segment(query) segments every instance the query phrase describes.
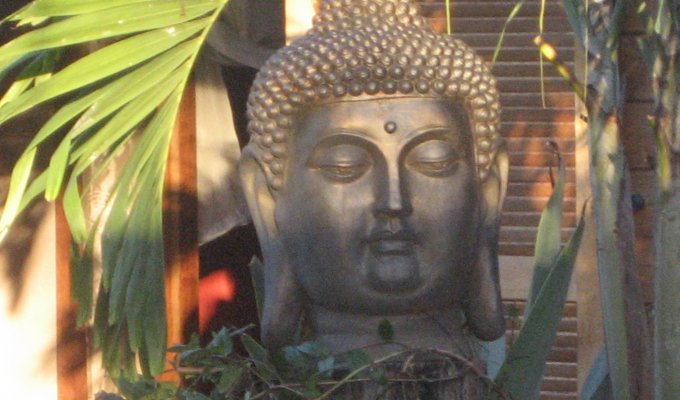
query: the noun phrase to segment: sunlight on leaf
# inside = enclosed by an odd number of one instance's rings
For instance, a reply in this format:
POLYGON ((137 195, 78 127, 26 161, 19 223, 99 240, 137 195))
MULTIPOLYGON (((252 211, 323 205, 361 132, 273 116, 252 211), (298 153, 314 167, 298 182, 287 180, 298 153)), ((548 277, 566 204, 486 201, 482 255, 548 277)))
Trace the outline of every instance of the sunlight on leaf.
POLYGON ((492 59, 491 64, 494 65, 496 61, 501 50, 506 31, 509 25, 515 17, 519 12, 524 4, 526 0, 521 0, 514 6, 507 18, 504 24, 498 39, 494 52, 492 59))
POLYGON ((32 18, 44 18, 60 16, 69 16, 95 12, 122 6, 147 2, 150 0, 110 0, 106 1, 94 0, 42 0, 33 2, 9 18, 12 22, 32 18))
POLYGON ((565 160, 553 148, 553 152, 558 160, 558 175, 554 185, 553 191, 546 206, 541 214, 539 222, 534 254, 534 267, 531 287, 525 309, 525 315, 529 315, 538 294, 542 287, 561 248, 561 225, 563 212, 564 194, 564 184, 566 172, 565 160))
POLYGON ((19 114, 27 109, 62 95, 109 77, 160 54, 165 50, 175 46, 206 27, 207 20, 201 20, 189 22, 173 27, 172 34, 165 29, 156 30, 133 36, 105 47, 83 58, 76 61, 57 73, 49 80, 24 93, 13 101, 0 108, 0 123, 19 114))
POLYGON ((78 279, 78 289, 73 294, 80 307, 78 318, 81 323, 89 317, 92 306, 93 250, 98 226, 101 230, 103 276, 95 308, 94 325, 95 343, 103 348, 104 365, 111 376, 137 379, 136 363, 140 365, 145 375, 154 375, 164 371, 166 338, 162 210, 163 184, 170 140, 183 92, 194 62, 211 26, 227 0, 197 0, 189 2, 170 0, 41 0, 31 3, 2 22, 18 25, 40 24, 0 47, 0 76, 13 77, 0 101, 0 124, 42 104, 57 104, 58 108, 31 140, 13 170, 9 193, 0 221, 0 235, 6 235, 7 229, 25 207, 42 194, 49 200, 61 199, 74 242, 72 271, 78 279), (129 154, 100 214, 86 216, 84 199, 93 189, 93 184, 124 151, 129 154), (100 40, 107 39, 95 45, 97 49, 56 71, 56 53, 72 51, 73 46, 100 40), (36 154, 46 150, 51 161, 45 171, 33 171, 36 154), (46 147, 57 140, 56 150, 46 147))
POLYGON ((446 18, 447 34, 451 35, 452 33, 451 20, 451 4, 450 0, 445 0, 446 18))
POLYGON ((0 108, 5 104, 16 99, 20 95, 34 85, 42 82, 49 78, 61 54, 59 51, 51 51, 37 56, 32 60, 17 77, 14 82, 5 93, 5 94, 0 100, 0 108))
POLYGON ((37 149, 34 148, 24 153, 16 163, 11 177, 8 195, 0 220, 0 242, 4 239, 8 232, 10 226, 15 220, 19 213, 23 208, 21 205, 23 194, 29 182, 33 165, 35 158, 37 149))
POLYGON ((179 7, 176 1, 163 1, 149 0, 144 3, 123 6, 91 13, 80 14, 64 20, 59 20, 34 31, 29 32, 0 47, 0 70, 3 70, 16 59, 27 53, 93 41, 156 29, 165 29, 170 35, 174 34, 173 26, 205 15, 215 8, 216 2, 212 0, 194 0, 184 7, 184 13, 180 12, 179 7))
MULTIPOLYGON (((539 55, 538 53, 539 63, 540 89, 542 106, 543 108, 547 107, 546 103, 545 90, 544 61, 542 53, 539 48, 539 55)), ((539 36, 542 36, 544 31, 545 9, 546 0, 541 0, 539 16, 538 20, 539 24, 539 36)))

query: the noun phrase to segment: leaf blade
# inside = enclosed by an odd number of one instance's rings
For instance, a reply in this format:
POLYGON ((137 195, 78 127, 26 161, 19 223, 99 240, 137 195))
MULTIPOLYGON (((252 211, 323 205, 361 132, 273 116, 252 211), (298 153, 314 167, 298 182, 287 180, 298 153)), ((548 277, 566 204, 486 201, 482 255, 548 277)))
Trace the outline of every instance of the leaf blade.
POLYGON ((7 198, 0 220, 0 243, 5 238, 11 225, 15 220, 22 209, 22 201, 27 188, 37 151, 34 149, 30 149, 24 152, 15 165, 12 174, 7 198))
POLYGON ((15 39, 0 47, 0 70, 4 69, 7 65, 23 54, 38 51, 88 42, 156 29, 165 29, 172 33, 172 26, 198 18, 214 10, 216 5, 215 1, 207 0, 194 0, 185 4, 177 1, 168 0, 164 1, 150 0, 143 4, 136 4, 103 10, 99 12, 78 15, 29 32, 15 39))
MULTIPOLYGON (((536 299, 533 310, 528 316, 495 381, 499 386, 501 391, 513 398, 520 399, 534 399, 538 394, 547 358, 557 331, 564 303, 566 299, 576 255, 584 230, 583 212, 581 218, 569 241, 557 258, 536 299)), ((493 393, 490 398, 498 400, 498 393, 493 393)))
POLYGON ((561 243, 561 237, 560 230, 563 211, 564 195, 564 184, 566 173, 565 161, 560 157, 558 157, 559 161, 558 174, 553 191, 546 206, 541 214, 538 227, 534 256, 534 270, 530 291, 525 310, 525 316, 529 315, 534 302, 545 281, 556 258, 560 251, 561 243))
POLYGON ((174 27, 175 31, 170 33, 163 29, 144 33, 120 41, 105 47, 75 62, 57 73, 49 80, 29 90, 13 101, 0 108, 0 124, 30 108, 64 94, 83 87, 124 71, 130 67, 147 60, 173 47, 205 27, 206 20, 199 20, 190 22, 174 27))
POLYGON ((97 0, 40 0, 31 3, 16 13, 10 16, 9 20, 14 21, 20 21, 26 19, 44 18, 62 16, 68 16, 95 12, 131 4, 147 2, 149 0, 108 0, 104 2, 97 0))

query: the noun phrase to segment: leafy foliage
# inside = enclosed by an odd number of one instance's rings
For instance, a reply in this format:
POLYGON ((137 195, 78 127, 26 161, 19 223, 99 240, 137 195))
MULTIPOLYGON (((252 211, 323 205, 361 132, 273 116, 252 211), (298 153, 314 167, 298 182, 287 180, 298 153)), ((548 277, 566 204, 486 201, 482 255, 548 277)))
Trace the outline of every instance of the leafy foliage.
MULTIPOLYGON (((450 381, 461 380, 461 372, 475 375, 492 390, 497 390, 491 381, 483 375, 473 363, 456 354, 432 349, 409 349, 392 353, 373 361, 364 350, 353 350, 343 354, 331 355, 328 349, 316 342, 307 342, 284 348, 274 354, 270 354, 256 341, 244 332, 247 328, 234 331, 223 329, 213 335, 212 341, 202 348, 195 337, 187 344, 173 347, 168 351, 177 355, 173 367, 184 379, 185 385, 180 387, 170 383, 159 382, 147 377, 138 377, 134 380, 119 378, 118 385, 121 395, 99 392, 95 400, 156 400, 172 398, 189 400, 246 399, 331 399, 346 398, 340 394, 345 385, 372 383, 386 388, 390 385, 405 382, 411 387, 416 378, 407 373, 415 356, 435 356, 442 360, 448 360, 452 368, 450 381), (237 337, 246 348, 248 355, 244 356, 234 350, 237 337), (394 368, 395 362, 400 364, 401 375, 388 374, 389 368, 394 368)), ((499 393, 500 398, 507 399, 504 394, 499 393)), ((422 382, 428 383, 428 378, 422 378, 422 382)))
POLYGON ((138 360, 145 374, 155 375, 163 371, 165 342, 164 263, 162 236, 162 206, 163 182, 169 143, 183 91, 196 57, 212 24, 227 0, 36 0, 1 22, 30 28, 27 32, 0 47, 0 77, 15 77, 0 102, 0 125, 41 104, 49 103, 59 108, 35 135, 15 165, 8 197, 0 221, 0 240, 5 236, 19 213, 41 194, 50 201, 61 197, 73 240, 74 295, 79 304, 79 323, 88 321, 92 313, 93 270, 96 234, 100 229, 103 271, 94 320, 96 343, 104 349, 104 364, 112 375, 136 376, 135 365, 138 360), (99 178, 127 148, 128 158, 102 210, 88 219, 83 204, 99 178), (35 176, 34 165, 38 151, 52 154, 48 168, 35 176), (80 58, 73 57, 88 42, 97 48, 80 58), (54 151, 49 145, 56 139, 59 143, 54 151))

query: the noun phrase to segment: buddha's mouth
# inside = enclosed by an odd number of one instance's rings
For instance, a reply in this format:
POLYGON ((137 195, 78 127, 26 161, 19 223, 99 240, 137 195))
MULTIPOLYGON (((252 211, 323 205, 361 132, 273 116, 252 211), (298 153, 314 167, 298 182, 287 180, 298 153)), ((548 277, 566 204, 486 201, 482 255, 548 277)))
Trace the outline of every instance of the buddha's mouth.
POLYGON ((410 291, 418 287, 420 283, 420 272, 415 253, 416 236, 409 229, 400 229, 394 232, 387 230, 377 231, 369 237, 368 246, 373 257, 373 262, 368 262, 367 277, 369 283, 374 290, 396 292, 410 291))
POLYGON ((411 254, 414 250, 414 245, 416 241, 416 236, 409 230, 404 229, 394 232, 386 230, 376 232, 368 238, 369 247, 374 254, 378 256, 383 255, 404 255, 411 254))
POLYGON ((400 240, 384 239, 371 243, 371 250, 377 255, 403 255, 410 254, 413 250, 413 241, 400 240))

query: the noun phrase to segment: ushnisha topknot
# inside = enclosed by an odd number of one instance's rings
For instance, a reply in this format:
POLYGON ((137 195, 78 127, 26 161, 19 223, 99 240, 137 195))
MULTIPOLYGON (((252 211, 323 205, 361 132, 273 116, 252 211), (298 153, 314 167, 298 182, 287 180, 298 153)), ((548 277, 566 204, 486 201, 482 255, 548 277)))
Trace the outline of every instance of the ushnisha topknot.
POLYGON ((407 0, 325 0, 313 21, 313 27, 304 37, 281 49, 270 58, 257 75, 248 100, 249 131, 251 136, 249 145, 264 164, 269 186, 274 190, 281 189, 287 153, 287 144, 296 114, 306 105, 341 100, 346 97, 393 95, 449 98, 460 102, 466 110, 474 138, 475 157, 479 176, 483 180, 490 171, 497 150, 500 145, 499 126, 500 107, 494 78, 485 64, 465 43, 448 35, 437 34, 429 26, 416 7, 407 0))

